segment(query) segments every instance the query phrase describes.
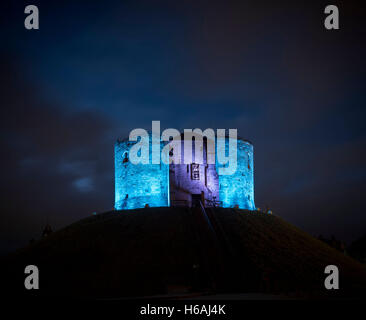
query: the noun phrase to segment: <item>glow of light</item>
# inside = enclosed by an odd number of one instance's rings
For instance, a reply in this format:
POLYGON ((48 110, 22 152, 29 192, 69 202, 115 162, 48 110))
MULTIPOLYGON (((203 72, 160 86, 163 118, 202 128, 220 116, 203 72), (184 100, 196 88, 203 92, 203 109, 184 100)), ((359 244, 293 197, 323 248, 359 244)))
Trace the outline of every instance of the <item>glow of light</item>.
POLYGON ((123 163, 123 159, 135 142, 125 141, 117 141, 115 144, 115 209, 120 210, 142 208, 147 204, 151 207, 165 207, 169 206, 169 168, 168 164, 151 164, 151 154, 152 150, 151 145, 151 136, 150 134, 149 153, 149 164, 133 164, 129 161, 123 163))

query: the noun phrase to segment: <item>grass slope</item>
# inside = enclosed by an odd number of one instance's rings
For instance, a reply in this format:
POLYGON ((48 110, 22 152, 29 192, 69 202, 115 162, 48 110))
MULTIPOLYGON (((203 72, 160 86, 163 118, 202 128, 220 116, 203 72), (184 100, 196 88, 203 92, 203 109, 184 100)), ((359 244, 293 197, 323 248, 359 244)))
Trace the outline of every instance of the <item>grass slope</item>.
MULTIPOLYGON (((24 292, 24 265, 34 264, 38 266, 40 271, 40 289, 36 294, 58 294, 82 297, 113 297, 161 294, 177 291, 194 291, 207 289, 207 283, 201 279, 206 277, 204 264, 202 258, 202 238, 205 234, 198 234, 192 215, 193 211, 188 208, 148 208, 136 210, 110 212, 86 218, 52 234, 48 237, 20 250, 6 258, 3 264, 7 269, 7 286, 17 292, 24 292)), ((236 288, 244 292, 259 291, 283 293, 296 291, 324 293, 325 265, 336 264, 340 271, 340 285, 343 293, 356 295, 366 288, 366 271, 362 265, 275 216, 243 210, 216 208, 208 211, 219 232, 219 243, 228 242, 223 246, 224 254, 217 252, 217 264, 224 259, 228 261, 224 267, 225 273, 231 273, 236 288)), ((209 262, 215 263, 215 258, 209 262)))
POLYGON ((235 244, 237 252, 245 253, 245 259, 251 261, 260 272, 259 279, 262 284, 262 290, 266 289, 267 284, 263 282, 269 282, 270 291, 284 292, 299 291, 314 292, 318 294, 324 293, 324 268, 328 265, 335 265, 339 268, 340 288, 339 295, 362 295, 366 288, 366 268, 356 261, 306 233, 276 216, 266 214, 259 212, 251 212, 243 210, 216 208, 215 215, 222 225, 231 243, 235 244), (263 281, 263 277, 270 280, 263 281))

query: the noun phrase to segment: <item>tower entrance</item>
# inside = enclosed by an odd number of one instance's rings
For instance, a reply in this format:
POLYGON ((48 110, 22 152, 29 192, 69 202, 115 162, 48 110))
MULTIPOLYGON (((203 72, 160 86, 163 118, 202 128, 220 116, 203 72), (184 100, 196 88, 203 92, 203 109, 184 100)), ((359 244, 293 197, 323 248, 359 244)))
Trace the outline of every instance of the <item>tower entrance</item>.
POLYGON ((202 201, 202 195, 200 194, 191 194, 192 202, 192 207, 200 207, 200 201, 202 201))

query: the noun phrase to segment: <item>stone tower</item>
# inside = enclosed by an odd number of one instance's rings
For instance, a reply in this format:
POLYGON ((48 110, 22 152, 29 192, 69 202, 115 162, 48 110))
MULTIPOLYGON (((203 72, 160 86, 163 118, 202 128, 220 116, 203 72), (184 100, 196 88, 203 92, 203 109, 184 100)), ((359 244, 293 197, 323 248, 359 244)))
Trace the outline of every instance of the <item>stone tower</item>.
MULTIPOLYGON (((152 164, 152 160, 151 134, 149 134, 149 164, 134 164, 130 162, 129 153, 131 149, 137 142, 126 140, 118 140, 115 144, 115 210, 142 208, 147 205, 151 207, 165 207, 169 206, 169 165, 164 163, 156 164, 152 164)), ((161 149, 163 144, 161 143, 161 149)))
MULTIPOLYGON (((224 150, 218 150, 218 144, 215 143, 216 164, 207 163, 207 138, 203 145, 202 159, 197 160, 198 155, 193 154, 192 163, 175 163, 167 164, 162 161, 158 164, 152 164, 152 146, 151 132, 148 137, 140 138, 149 140, 149 164, 135 164, 131 163, 129 155, 131 148, 138 142, 126 140, 118 140, 115 144, 115 210, 143 208, 147 205, 151 207, 164 207, 178 205, 193 206, 197 201, 201 201, 204 206, 218 205, 226 208, 230 207, 251 210, 255 210, 254 197, 254 170, 253 145, 248 141, 240 138, 236 138, 237 151, 236 156, 237 162, 236 171, 229 175, 220 174, 222 166, 217 160, 218 151, 226 153, 224 150)), ((221 144, 221 148, 229 149, 229 138, 225 137, 225 142, 221 144)), ((169 156, 173 155, 175 140, 169 143, 172 148, 169 156)), ((168 142, 162 142, 159 138, 161 151, 168 142)), ((184 149, 182 144, 181 155, 183 160, 184 149)))

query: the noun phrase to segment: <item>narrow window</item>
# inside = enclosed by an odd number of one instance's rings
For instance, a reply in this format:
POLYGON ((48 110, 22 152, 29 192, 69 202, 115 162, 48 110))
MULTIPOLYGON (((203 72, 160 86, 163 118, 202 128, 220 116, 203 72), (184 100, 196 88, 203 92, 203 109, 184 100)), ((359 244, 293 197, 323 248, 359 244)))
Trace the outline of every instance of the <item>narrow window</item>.
POLYGON ((207 152, 207 137, 203 137, 203 146, 204 150, 202 154, 203 154, 204 160, 203 158, 204 162, 205 163, 207 164, 208 155, 207 152))
POLYGON ((205 185, 207 188, 207 168, 205 165, 204 172, 205 185))
POLYGON ((198 180, 200 179, 199 172, 199 164, 196 164, 192 163, 191 166, 191 179, 194 180, 198 180))
POLYGON ((126 153, 128 152, 124 153, 123 163, 125 163, 129 161, 128 158, 128 153, 126 153))

